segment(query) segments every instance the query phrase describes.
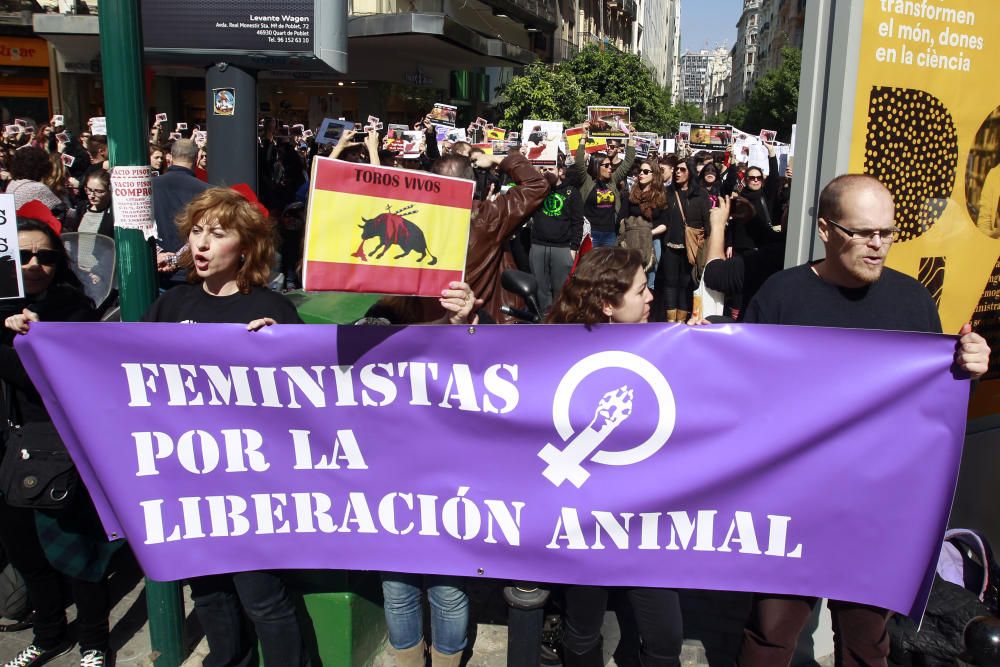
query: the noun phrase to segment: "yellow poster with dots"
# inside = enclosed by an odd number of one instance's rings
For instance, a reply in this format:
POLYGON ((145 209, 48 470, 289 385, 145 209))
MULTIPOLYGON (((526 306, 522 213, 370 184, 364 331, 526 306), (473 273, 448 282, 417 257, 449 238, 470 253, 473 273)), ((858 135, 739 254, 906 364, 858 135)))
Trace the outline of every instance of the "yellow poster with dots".
POLYGON ((988 340, 993 351, 989 373, 973 397, 971 417, 1000 414, 1000 86, 996 85, 1000 56, 1000 0, 865 0, 863 25, 851 149, 850 171, 873 174, 892 191, 896 204, 896 224, 903 232, 890 251, 887 264, 922 281, 938 305, 945 333, 955 333, 967 321, 988 340))

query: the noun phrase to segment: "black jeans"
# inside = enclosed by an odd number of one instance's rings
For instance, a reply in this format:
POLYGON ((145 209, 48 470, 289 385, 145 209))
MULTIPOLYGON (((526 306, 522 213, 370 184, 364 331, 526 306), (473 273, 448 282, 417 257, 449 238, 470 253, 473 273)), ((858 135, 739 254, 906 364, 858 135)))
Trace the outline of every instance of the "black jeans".
POLYGON ((194 578, 189 580, 196 612, 209 644, 210 653, 204 661, 204 667, 247 667, 256 664, 256 646, 243 624, 243 609, 250 618, 261 645, 265 667, 308 667, 311 661, 305 648, 294 605, 279 574, 268 571, 252 571, 194 578))
MULTIPOLYGON (((644 667, 679 667, 683 638, 683 629, 678 593, 670 589, 636 588, 622 588, 633 610, 641 641, 641 658, 644 667)), ((578 655, 586 654, 601 644, 601 630, 608 601, 609 589, 595 586, 570 586, 566 588, 566 608, 564 616, 564 645, 566 650, 578 655)), ((622 627, 623 637, 630 631, 622 627)))
POLYGON ((692 281, 691 274, 692 266, 687 260, 687 253, 686 249, 671 248, 664 245, 655 281, 656 289, 660 294, 660 300, 665 310, 680 310, 690 312, 692 307, 692 281))
MULTIPOLYGON (((66 639, 66 620, 63 593, 63 575, 52 567, 46 557, 38 538, 33 510, 10 507, 0 500, 0 540, 10 562, 22 574, 35 615, 33 623, 34 643, 44 649, 54 648, 66 639)), ((108 649, 109 627, 109 595, 106 577, 98 582, 91 582, 66 576, 77 610, 78 641, 82 651, 95 649, 104 650, 108 649)))

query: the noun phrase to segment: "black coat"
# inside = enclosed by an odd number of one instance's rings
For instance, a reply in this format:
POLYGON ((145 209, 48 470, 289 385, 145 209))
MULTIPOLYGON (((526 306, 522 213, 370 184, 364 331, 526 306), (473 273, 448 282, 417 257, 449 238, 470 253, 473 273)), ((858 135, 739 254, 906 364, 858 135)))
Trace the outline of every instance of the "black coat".
POLYGON ((153 179, 152 184, 154 219, 156 223, 159 246, 166 251, 175 252, 181 248, 184 243, 179 236, 175 222, 176 217, 193 198, 210 187, 208 184, 198 179, 192 170, 174 165, 170 167, 162 176, 153 179))

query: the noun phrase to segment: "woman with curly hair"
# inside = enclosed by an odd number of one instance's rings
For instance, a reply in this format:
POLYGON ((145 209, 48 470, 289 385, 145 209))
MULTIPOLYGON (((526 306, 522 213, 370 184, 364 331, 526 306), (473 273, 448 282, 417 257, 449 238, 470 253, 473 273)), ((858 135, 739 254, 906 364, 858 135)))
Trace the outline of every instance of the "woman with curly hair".
MULTIPOLYGON (((550 312, 546 323, 581 324, 591 326, 601 323, 642 323, 648 321, 652 296, 648 288, 640 253, 632 249, 605 247, 595 249, 584 255, 550 312)), ((633 587, 620 589, 630 603, 636 628, 622 627, 622 637, 631 637, 637 629, 641 641, 640 662, 645 667, 679 667, 683 636, 679 598, 675 590, 633 587)), ((604 667, 601 631, 610 590, 604 586, 566 586, 564 615, 563 664, 567 667, 604 667)))
MULTIPOLYGON (((143 318, 146 322, 244 323, 251 332, 269 325, 302 323, 293 304, 281 294, 268 290, 268 279, 275 260, 273 230, 258 205, 234 189, 211 188, 194 197, 177 219, 178 233, 188 243, 181 255, 180 266, 187 270, 188 284, 169 289, 154 302, 143 318)), ((208 640, 210 652, 203 664, 226 667, 256 664, 256 644, 242 631, 244 610, 252 622, 266 667, 303 667, 311 664, 297 620, 295 606, 279 571, 252 571, 198 577, 189 580, 196 613, 208 640)))
POLYGON ((560 293, 546 319, 547 323, 592 325, 600 323, 636 323, 648 321, 652 296, 647 286, 640 253, 636 250, 614 247, 593 248, 582 257, 575 271, 560 293))

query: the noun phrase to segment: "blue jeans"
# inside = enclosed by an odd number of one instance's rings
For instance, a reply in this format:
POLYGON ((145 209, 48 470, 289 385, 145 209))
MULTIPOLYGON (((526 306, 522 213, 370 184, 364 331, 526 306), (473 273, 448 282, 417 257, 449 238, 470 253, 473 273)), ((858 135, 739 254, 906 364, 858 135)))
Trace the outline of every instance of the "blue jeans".
POLYGON ((422 586, 426 579, 428 598, 430 602, 433 646, 442 654, 449 655, 462 652, 466 648, 469 607, 468 598, 464 590, 464 578, 441 575, 425 575, 387 572, 381 574, 384 599, 384 607, 390 643, 398 651, 416 646, 424 638, 423 627, 422 586))
POLYGON ((598 247, 617 246, 617 233, 613 231, 598 231, 591 229, 591 239, 594 247, 598 247))

